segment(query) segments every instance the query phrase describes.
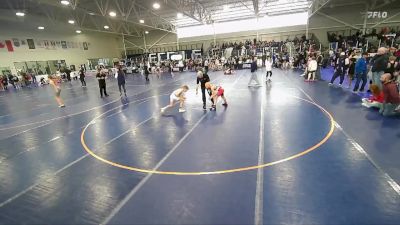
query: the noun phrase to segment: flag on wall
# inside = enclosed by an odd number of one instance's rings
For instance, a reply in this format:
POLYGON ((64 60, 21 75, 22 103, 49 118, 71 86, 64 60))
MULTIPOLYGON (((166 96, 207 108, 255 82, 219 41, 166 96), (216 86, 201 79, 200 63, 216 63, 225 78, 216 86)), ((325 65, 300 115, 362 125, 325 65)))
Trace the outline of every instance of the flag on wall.
POLYGON ((15 47, 20 47, 20 44, 19 39, 15 38, 12 39, 15 47))
POLYGON ((35 49, 35 44, 33 39, 27 39, 27 44, 28 42, 29 49, 35 49))
POLYGON ((84 50, 88 50, 88 43, 87 42, 83 42, 83 46, 84 50))
POLYGON ((0 40, 0 49, 6 49, 7 47, 8 52, 13 52, 14 50, 13 45, 11 41, 12 40, 6 40, 4 41, 0 40))
POLYGON ((50 49, 50 44, 48 40, 43 40, 43 42, 45 49, 48 49, 46 50, 50 49))

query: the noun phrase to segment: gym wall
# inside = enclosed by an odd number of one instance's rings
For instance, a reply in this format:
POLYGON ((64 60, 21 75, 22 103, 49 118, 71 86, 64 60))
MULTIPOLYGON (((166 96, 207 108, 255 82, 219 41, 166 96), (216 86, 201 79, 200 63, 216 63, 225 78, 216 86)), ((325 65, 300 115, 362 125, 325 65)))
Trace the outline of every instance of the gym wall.
POLYGON ((2 24, 2 28, 0 31, 0 41, 1 45, 0 52, 0 67, 9 67, 15 74, 14 62, 31 61, 65 60, 68 65, 74 65, 78 66, 82 64, 87 63, 87 59, 94 58, 117 58, 121 57, 121 52, 119 49, 122 44, 122 39, 117 35, 83 31, 79 34, 75 33, 75 29, 60 29, 52 27, 46 27, 45 30, 38 30, 37 27, 28 26, 24 24, 10 22, 6 24, 2 24), (10 40, 12 44, 10 47, 10 40))

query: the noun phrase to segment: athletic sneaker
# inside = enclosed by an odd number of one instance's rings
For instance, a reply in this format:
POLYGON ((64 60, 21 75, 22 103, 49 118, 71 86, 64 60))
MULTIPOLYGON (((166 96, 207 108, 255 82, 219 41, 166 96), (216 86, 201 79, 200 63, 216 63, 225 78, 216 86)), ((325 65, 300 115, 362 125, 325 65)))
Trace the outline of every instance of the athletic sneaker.
POLYGON ((226 103, 221 104, 226 107, 229 105, 226 103))
POLYGON ((64 103, 63 105, 60 105, 59 108, 64 108, 65 107, 64 103))
POLYGON ((203 110, 206 110, 206 105, 204 103, 203 108, 203 110))
POLYGON ((365 103, 362 103, 362 106, 369 108, 371 107, 365 103))
POLYGON ((328 83, 329 86, 332 86, 334 84, 332 83, 328 83))
POLYGON ((161 113, 165 113, 165 109, 163 108, 161 108, 161 113))
POLYGON ((186 112, 187 111, 183 108, 179 108, 179 112, 182 113, 186 112))
POLYGON ((342 87, 342 84, 339 84, 339 87, 342 87))

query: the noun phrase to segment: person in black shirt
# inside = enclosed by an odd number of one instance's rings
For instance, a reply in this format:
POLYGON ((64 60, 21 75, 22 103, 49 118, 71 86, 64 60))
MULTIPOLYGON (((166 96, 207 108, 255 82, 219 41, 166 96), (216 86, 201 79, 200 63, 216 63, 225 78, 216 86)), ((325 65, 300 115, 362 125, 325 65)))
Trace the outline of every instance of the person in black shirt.
POLYGON ((68 82, 71 82, 71 70, 67 68, 66 67, 65 71, 68 82))
POLYGON ((122 96, 122 92, 121 87, 124 91, 125 97, 127 97, 125 85, 125 74, 120 65, 117 69, 118 69, 117 73, 118 89, 119 87, 120 96, 122 96))
POLYGON ((206 102, 205 89, 205 84, 208 82, 210 82, 210 79, 207 73, 203 73, 202 71, 198 71, 197 75, 197 79, 196 96, 198 93, 198 89, 199 85, 200 85, 202 93, 203 107, 204 110, 206 110, 206 102))
POLYGON ((256 86, 261 86, 261 85, 258 79, 257 74, 257 59, 258 58, 254 57, 252 62, 251 65, 251 77, 248 84, 249 88, 250 87, 254 86, 252 85, 252 81, 255 81, 256 82, 256 86))
POLYGON ((355 71, 356 58, 353 57, 355 56, 351 56, 350 60, 349 61, 350 65, 349 63, 348 77, 348 81, 349 85, 348 88, 352 88, 352 80, 354 79, 355 71))
POLYGON ((145 78, 148 83, 149 79, 149 75, 150 71, 149 73, 149 68, 147 64, 147 61, 144 65, 144 72, 145 78))
POLYGON ((100 90, 100 94, 102 98, 103 96, 103 91, 105 96, 109 96, 108 95, 106 91, 106 80, 105 82, 106 76, 106 72, 101 68, 103 67, 99 67, 98 71, 97 72, 96 77, 98 81, 100 90))
POLYGON ((84 70, 82 67, 81 70, 79 72, 79 76, 82 86, 82 87, 86 87, 85 74, 84 70))

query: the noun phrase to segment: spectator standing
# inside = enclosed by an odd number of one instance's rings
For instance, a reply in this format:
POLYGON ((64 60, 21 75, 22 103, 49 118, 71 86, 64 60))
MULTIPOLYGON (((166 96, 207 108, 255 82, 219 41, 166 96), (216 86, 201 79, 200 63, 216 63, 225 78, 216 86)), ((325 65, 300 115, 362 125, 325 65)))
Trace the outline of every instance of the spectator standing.
POLYGON ((340 56, 336 61, 335 71, 329 84, 329 85, 333 85, 334 81, 339 77, 340 77, 340 81, 339 86, 342 86, 344 80, 345 72, 349 63, 349 59, 346 57, 345 52, 341 52, 340 55, 340 56))
MULTIPOLYGON (((147 61, 144 65, 143 69, 144 71, 145 78, 148 83, 149 80, 149 75, 150 71, 149 73, 149 67, 147 61)), ((171 72, 172 74, 172 70, 171 68, 171 72)))
POLYGON ((396 62, 396 58, 395 56, 391 56, 390 55, 388 64, 387 66, 387 70, 386 68, 385 73, 390 73, 392 75, 392 79, 394 79, 394 75, 395 71, 398 66, 398 62, 396 62))
MULTIPOLYGON (((357 92, 359 91, 364 92, 364 88, 367 82, 367 64, 366 60, 368 56, 368 53, 364 52, 366 53, 363 53, 361 58, 358 59, 355 65, 356 84, 355 85, 353 91, 353 92, 357 92), (362 86, 361 84, 361 89, 359 90, 359 85, 361 80, 363 81, 362 86)), ((379 89, 379 86, 378 87, 379 89)))
POLYGON ((125 74, 121 67, 121 66, 118 67, 117 76, 118 86, 120 94, 120 96, 122 96, 122 92, 121 87, 124 91, 125 97, 127 97, 125 85, 125 74))
POLYGON ((248 84, 249 87, 253 86, 252 83, 253 79, 256 83, 255 87, 256 86, 261 86, 261 85, 258 79, 257 74, 257 58, 255 57, 254 56, 253 61, 251 64, 251 77, 248 84))
POLYGON ((85 74, 84 70, 82 67, 79 72, 79 78, 81 82, 82 86, 82 87, 86 87, 85 74))
POLYGON ((97 72, 96 77, 98 81, 100 92, 101 98, 103 98, 103 92, 106 97, 108 96, 108 95, 106 91, 106 83, 105 78, 106 80, 106 74, 102 68, 103 67, 99 67, 97 72))
POLYGON ((320 53, 322 52, 318 52, 317 55, 317 63, 318 65, 317 70, 315 74, 315 78, 316 80, 320 80, 321 78, 321 68, 323 65, 323 60, 324 58, 322 54, 320 53))
POLYGON ((65 71, 66 77, 69 83, 70 81, 71 83, 71 70, 68 68, 66 68, 65 71))
POLYGON ((266 73, 266 81, 271 81, 272 75, 272 63, 270 58, 268 57, 265 61, 264 65, 265 63, 266 73))
POLYGON ((348 88, 350 89, 352 86, 352 82, 354 78, 355 70, 356 59, 353 57, 351 57, 349 61, 350 65, 349 63, 348 77, 347 75, 348 79, 348 84, 349 82, 348 88))
POLYGON ((317 70, 318 66, 318 64, 314 56, 312 56, 310 62, 308 64, 307 73, 307 77, 306 81, 315 81, 315 74, 317 70))
POLYGON ((388 63, 388 58, 386 54, 387 51, 386 48, 382 47, 378 49, 377 54, 373 57, 371 61, 372 67, 371 72, 372 70, 372 82, 377 85, 382 91, 382 86, 381 79, 380 79, 387 67, 388 63))

